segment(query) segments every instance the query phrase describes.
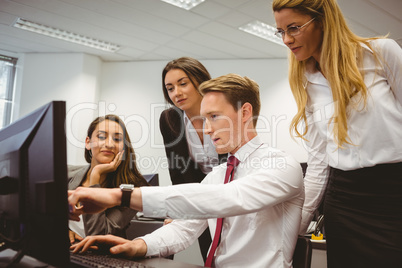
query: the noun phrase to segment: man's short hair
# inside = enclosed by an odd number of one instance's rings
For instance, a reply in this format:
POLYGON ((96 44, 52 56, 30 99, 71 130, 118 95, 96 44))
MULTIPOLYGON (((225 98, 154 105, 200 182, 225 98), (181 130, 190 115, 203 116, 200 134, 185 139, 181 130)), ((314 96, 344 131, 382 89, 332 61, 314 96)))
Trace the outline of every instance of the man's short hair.
POLYGON ((255 128, 257 122, 260 111, 261 106, 259 92, 259 86, 256 82, 252 80, 247 77, 243 77, 239 75, 230 73, 204 82, 200 85, 199 90, 203 96, 209 92, 219 92, 223 93, 228 102, 231 104, 236 112, 241 108, 243 104, 248 102, 252 105, 253 109, 253 123, 255 128))

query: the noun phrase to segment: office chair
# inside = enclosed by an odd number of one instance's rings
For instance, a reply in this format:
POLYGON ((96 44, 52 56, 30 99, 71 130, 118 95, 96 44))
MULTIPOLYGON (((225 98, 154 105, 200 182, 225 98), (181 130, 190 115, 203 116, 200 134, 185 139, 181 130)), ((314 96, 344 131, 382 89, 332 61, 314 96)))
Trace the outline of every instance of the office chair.
POLYGON ((143 176, 146 181, 151 185, 149 186, 159 186, 159 177, 158 173, 153 173, 151 174, 144 174, 143 176))
POLYGON ((293 256, 293 268, 310 268, 311 266, 312 252, 312 243, 310 239, 306 237, 300 236, 299 236, 297 240, 297 242, 295 250, 293 256))
MULTIPOLYGON (((163 219, 155 219, 135 216, 131 221, 129 226, 126 230, 126 238, 129 240, 133 240, 133 239, 150 233, 163 226, 165 224, 164 223, 163 219)), ((174 256, 175 255, 170 255, 166 257, 165 258, 173 260, 174 256)))

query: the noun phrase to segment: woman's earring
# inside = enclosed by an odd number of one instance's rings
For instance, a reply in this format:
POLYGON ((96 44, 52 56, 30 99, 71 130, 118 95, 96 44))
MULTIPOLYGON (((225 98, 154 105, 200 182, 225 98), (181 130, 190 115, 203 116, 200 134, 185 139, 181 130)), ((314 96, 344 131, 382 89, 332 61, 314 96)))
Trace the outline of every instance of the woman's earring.
POLYGON ((92 158, 92 152, 93 151, 89 150, 88 149, 90 157, 92 158))

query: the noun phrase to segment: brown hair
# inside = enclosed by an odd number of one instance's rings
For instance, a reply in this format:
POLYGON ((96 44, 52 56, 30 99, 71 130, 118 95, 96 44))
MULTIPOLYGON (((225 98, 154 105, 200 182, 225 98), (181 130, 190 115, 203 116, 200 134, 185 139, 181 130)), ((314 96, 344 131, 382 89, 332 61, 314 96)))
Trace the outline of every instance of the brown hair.
POLYGON ((168 62, 163 70, 162 75, 162 87, 165 100, 169 103, 173 105, 172 101, 169 97, 165 84, 165 78, 168 71, 175 69, 179 69, 186 73, 194 87, 198 90, 198 86, 203 82, 211 79, 210 75, 206 68, 197 60, 193 58, 189 57, 182 57, 168 62))
MULTIPOLYGON (((131 144, 131 141, 124 123, 120 118, 116 115, 109 114, 109 115, 99 117, 92 121, 88 128, 87 132, 87 136, 91 139, 92 135, 98 124, 106 120, 109 120, 117 123, 121 126, 123 130, 124 140, 124 153, 121 164, 119 166, 115 171, 107 174, 107 179, 103 183, 102 187, 107 188, 114 188, 119 187, 120 184, 134 184, 136 187, 149 185, 148 184, 137 168, 136 160, 134 150, 131 144)), ((87 162, 91 164, 92 157, 91 150, 85 149, 84 155, 87 162)))
POLYGON ((261 106, 259 92, 259 87, 257 83, 247 77, 243 77, 239 75, 235 74, 228 74, 210 80, 202 83, 199 88, 200 92, 204 95, 210 92, 219 92, 223 93, 228 102, 232 105, 236 112, 245 103, 250 103, 253 108, 253 121, 254 127, 256 126, 261 106))

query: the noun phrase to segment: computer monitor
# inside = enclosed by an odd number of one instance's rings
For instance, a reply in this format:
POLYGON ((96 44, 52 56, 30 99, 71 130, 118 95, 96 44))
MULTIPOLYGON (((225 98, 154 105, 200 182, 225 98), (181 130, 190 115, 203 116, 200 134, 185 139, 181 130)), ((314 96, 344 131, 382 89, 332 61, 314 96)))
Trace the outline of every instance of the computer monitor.
POLYGON ((28 255, 46 263, 59 267, 69 263, 68 214, 67 191, 67 168, 65 124, 65 101, 55 101, 45 105, 1 130, 0 133, 0 239, 7 247, 19 252, 16 259, 24 255, 28 255))

